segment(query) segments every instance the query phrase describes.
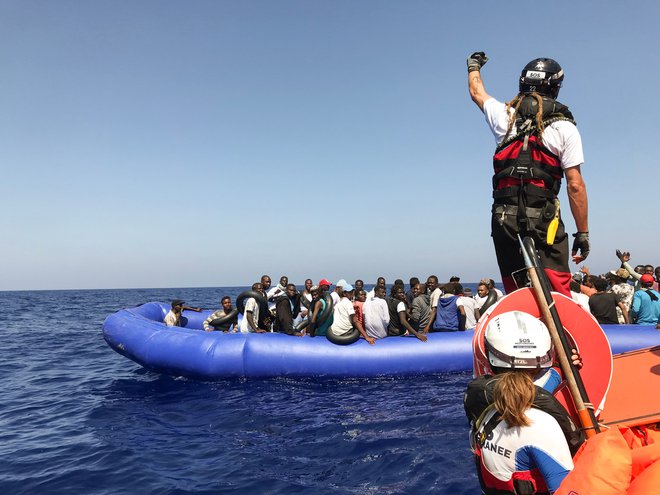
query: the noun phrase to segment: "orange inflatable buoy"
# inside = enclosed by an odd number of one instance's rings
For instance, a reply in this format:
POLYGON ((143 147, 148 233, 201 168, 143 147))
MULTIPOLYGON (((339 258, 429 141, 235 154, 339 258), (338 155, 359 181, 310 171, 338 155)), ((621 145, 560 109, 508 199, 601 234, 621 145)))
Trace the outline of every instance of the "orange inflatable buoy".
POLYGON ((574 468, 566 477, 554 495, 620 495, 625 494, 629 486, 632 472, 632 458, 628 444, 618 429, 612 429, 596 435, 587 441, 583 448, 576 456, 574 468))
POLYGON ((656 493, 660 484, 660 432, 643 428, 614 428, 601 433, 590 439, 576 455, 574 461, 575 467, 565 478, 555 495, 648 495, 656 493))
POLYGON ((645 469, 642 473, 633 480, 626 494, 629 495, 651 495, 657 493, 660 487, 660 461, 656 461, 645 469))

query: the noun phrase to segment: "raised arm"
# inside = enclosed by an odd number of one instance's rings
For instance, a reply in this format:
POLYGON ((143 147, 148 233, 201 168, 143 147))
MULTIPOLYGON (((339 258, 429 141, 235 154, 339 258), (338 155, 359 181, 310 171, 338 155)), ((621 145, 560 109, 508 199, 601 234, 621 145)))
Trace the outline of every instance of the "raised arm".
POLYGON ((467 58, 468 76, 468 87, 472 101, 483 111, 483 104, 492 97, 487 94, 480 73, 480 69, 488 60, 488 58, 484 52, 475 52, 467 58))

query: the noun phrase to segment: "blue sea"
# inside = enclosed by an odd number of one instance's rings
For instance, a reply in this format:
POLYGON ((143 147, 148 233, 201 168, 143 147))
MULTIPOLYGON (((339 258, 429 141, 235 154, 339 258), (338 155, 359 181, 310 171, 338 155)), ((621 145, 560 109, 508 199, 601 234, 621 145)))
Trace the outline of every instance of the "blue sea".
POLYGON ((160 375, 146 370, 111 350, 103 340, 101 325, 108 313, 150 301, 168 301, 177 297, 204 308, 216 308, 221 295, 238 295, 244 288, 212 288, 0 292, 2 305, 0 377, 4 378, 0 406, 0 494, 206 494, 229 493, 281 494, 480 494, 469 446, 461 395, 471 376, 467 373, 412 378, 356 380, 234 380, 203 382, 160 375))

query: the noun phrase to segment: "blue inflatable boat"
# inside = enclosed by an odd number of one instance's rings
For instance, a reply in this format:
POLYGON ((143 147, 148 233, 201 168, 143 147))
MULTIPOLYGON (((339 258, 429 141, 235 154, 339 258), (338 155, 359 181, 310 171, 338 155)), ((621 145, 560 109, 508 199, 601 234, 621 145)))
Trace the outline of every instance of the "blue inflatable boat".
MULTIPOLYGON (((166 327, 162 321, 170 308, 169 304, 152 302, 133 308, 121 310, 107 317, 103 325, 104 337, 109 346, 119 353, 148 369, 170 375, 209 380, 237 377, 318 377, 338 378, 423 375, 471 370, 473 365, 472 339, 474 331, 438 333, 429 334, 427 343, 413 337, 395 337, 378 340, 373 347, 362 339, 350 345, 344 346, 335 345, 323 337, 296 337, 278 333, 254 334, 203 332, 203 321, 212 311, 198 313, 185 311, 182 318, 185 327, 166 327)), ((614 354, 660 344, 660 332, 651 327, 641 327, 637 325, 603 326, 614 354)))

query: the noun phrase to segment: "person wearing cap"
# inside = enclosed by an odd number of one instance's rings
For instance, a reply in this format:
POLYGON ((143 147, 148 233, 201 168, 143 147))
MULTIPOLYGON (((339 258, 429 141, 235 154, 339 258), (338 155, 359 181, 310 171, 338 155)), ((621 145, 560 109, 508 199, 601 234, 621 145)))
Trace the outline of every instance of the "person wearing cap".
POLYGON ((325 294, 329 289, 332 284, 333 283, 328 280, 324 278, 319 281, 317 285, 319 289, 319 291, 325 294))
POLYGON ((342 293, 340 301, 334 306, 333 314, 334 320, 331 327, 333 332, 338 336, 344 335, 350 332, 355 328, 357 328, 362 337, 371 345, 375 344, 375 339, 369 336, 365 331, 361 323, 357 320, 352 300, 354 291, 353 286, 344 282, 342 289, 342 293))
POLYGON ((340 279, 336 284, 335 288, 331 295, 333 301, 333 305, 336 307, 339 303, 341 299, 344 286, 349 285, 344 279, 340 279))
POLYGON ((652 289, 654 281, 653 275, 646 273, 640 277, 641 290, 634 293, 631 312, 634 323, 642 325, 656 325, 660 324, 660 293, 652 289))
POLYGON ((328 302, 326 299, 326 292, 320 288, 323 286, 329 288, 330 282, 323 278, 319 283, 324 285, 316 285, 311 287, 310 291, 312 295, 312 299, 309 311, 309 323, 305 331, 305 333, 312 337, 319 336, 325 336, 327 333, 327 329, 333 324, 333 312, 330 312, 328 316, 322 321, 321 318, 326 309, 328 302))
POLYGON ((166 315, 164 319, 165 325, 170 327, 177 326, 181 326, 181 317, 183 310, 189 310, 197 312, 201 312, 201 308, 195 307, 185 306, 185 301, 178 299, 174 299, 171 303, 171 309, 166 315))
MULTIPOLYGON (((631 309, 634 292, 634 287, 627 282, 630 277, 629 272, 624 268, 618 268, 620 269, 610 271, 607 275, 610 281, 610 290, 616 297, 617 302, 623 305, 627 313, 629 313, 631 309)), ((624 313, 621 307, 617 305, 617 314, 619 323, 623 324, 627 323, 624 313)))

